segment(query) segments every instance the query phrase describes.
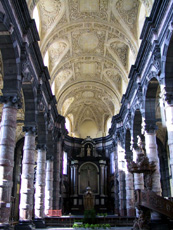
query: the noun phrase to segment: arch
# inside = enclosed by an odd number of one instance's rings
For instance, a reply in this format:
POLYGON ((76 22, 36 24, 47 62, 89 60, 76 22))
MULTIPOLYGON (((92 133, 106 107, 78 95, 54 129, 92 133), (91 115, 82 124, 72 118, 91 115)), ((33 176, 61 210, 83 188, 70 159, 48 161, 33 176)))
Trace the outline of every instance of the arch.
POLYGON ((23 152, 24 138, 21 138, 16 144, 14 155, 14 161, 13 178, 13 182, 12 197, 14 197, 14 201, 12 207, 12 211, 10 212, 14 214, 10 217, 15 221, 19 220, 18 219, 19 210, 19 206, 20 192, 21 180, 20 176, 22 171, 22 164, 23 152))
POLYGON ((160 91, 160 86, 158 80, 156 78, 152 78, 149 83, 148 86, 146 94, 145 107, 145 121, 146 125, 147 125, 155 127, 156 123, 156 100, 158 92, 159 89, 160 91))
POLYGON ((99 190, 99 169, 97 165, 92 162, 85 162, 80 166, 78 171, 79 175, 79 194, 84 194, 85 191, 86 193, 86 187, 90 186, 92 191, 94 194, 98 194, 99 190), (89 179, 92 178, 92 180, 89 179), (87 181, 86 179, 87 176, 87 181))
POLYGON ((0 13, 0 27, 1 35, 0 44, 0 48, 2 56, 3 64, 3 89, 2 91, 4 96, 20 96, 21 85, 20 64, 20 59, 17 42, 15 38, 15 31, 13 31, 13 27, 12 25, 6 16, 1 11, 0 13))
POLYGON ((126 130, 125 139, 125 159, 128 160, 132 160, 133 158, 133 154, 131 150, 131 133, 129 129, 126 130))
POLYGON ((36 124, 36 113, 37 109, 36 108, 37 96, 36 83, 34 84, 31 79, 31 82, 30 80, 28 81, 23 81, 22 87, 23 91, 25 106, 25 126, 35 126, 36 124))
MULTIPOLYGON (((162 192, 162 196, 165 197, 169 197, 171 196, 170 181, 170 175, 169 170, 168 157, 169 159, 168 153, 169 155, 168 150, 167 143, 162 143, 159 138, 156 139, 158 148, 158 154, 160 165, 161 182, 162 192)), ((168 141, 166 140, 165 140, 166 142, 168 141)))
POLYGON ((135 112, 134 116, 133 129, 133 148, 136 148, 137 146, 137 136, 141 136, 142 122, 142 116, 140 110, 137 109, 135 112))
POLYGON ((172 75, 173 71, 173 35, 170 40, 169 45, 167 48, 167 56, 165 51, 164 55, 166 56, 165 73, 165 84, 166 88, 165 88, 167 93, 172 95, 173 89, 173 73, 172 75))

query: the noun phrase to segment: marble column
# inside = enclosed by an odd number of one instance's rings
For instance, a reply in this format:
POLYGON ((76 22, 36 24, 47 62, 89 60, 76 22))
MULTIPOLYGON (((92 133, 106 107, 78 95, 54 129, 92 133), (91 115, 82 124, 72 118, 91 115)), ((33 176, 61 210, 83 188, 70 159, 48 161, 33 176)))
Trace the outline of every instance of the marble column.
POLYGON ((56 211, 57 210, 61 209, 60 204, 61 206, 61 199, 62 199, 60 191, 61 191, 60 186, 62 172, 61 167, 62 150, 62 144, 60 136, 59 139, 57 143, 58 144, 54 143, 57 145, 57 148, 55 148, 54 163, 54 176, 53 180, 54 180, 53 184, 54 188, 53 195, 54 193, 53 200, 53 207, 56 211))
POLYGON ((75 194, 74 193, 74 169, 73 164, 71 167, 70 165, 71 171, 71 195, 75 194))
POLYGON ((53 159, 51 158, 46 161, 46 178, 45 195, 45 214, 47 215, 49 214, 49 210, 53 210, 53 159))
POLYGON ((155 162, 156 167, 154 173, 152 175, 152 191, 154 191, 157 195, 161 195, 161 190, 160 173, 160 167, 158 153, 157 145, 156 140, 156 133, 154 129, 146 129, 145 132, 145 145, 147 157, 148 157, 150 162, 153 161, 155 162))
POLYGON ((101 164, 100 166, 101 170, 101 175, 100 173, 101 176, 100 181, 101 179, 100 183, 101 187, 101 194, 100 192, 101 196, 105 195, 104 192, 104 188, 105 182, 104 173, 105 165, 101 164))
POLYGON ((76 197, 77 193, 77 172, 78 166, 76 163, 74 166, 74 194, 76 197))
POLYGON ((117 147, 114 152, 115 152, 115 165, 114 180, 114 191, 115 197, 114 195, 115 204, 115 208, 114 213, 118 215, 119 213, 119 198, 118 191, 119 193, 118 182, 118 162, 117 147))
MULTIPOLYGON (((151 163, 152 161, 154 162, 156 166, 155 165, 155 170, 153 174, 152 175, 152 192, 153 190, 156 194, 161 196, 161 189, 160 172, 160 167, 158 153, 157 145, 156 140, 156 132, 154 128, 152 130, 150 125, 149 129, 147 125, 146 124, 145 133, 145 143, 146 153, 149 160, 151 163)), ((151 212, 151 221, 160 220, 161 218, 160 214, 156 212, 151 212)))
POLYGON ((107 180, 107 168, 109 167, 105 166, 105 171, 104 169, 105 173, 104 171, 105 181, 105 187, 104 185, 105 189, 104 187, 105 195, 107 195, 107 185, 108 187, 107 180))
MULTIPOLYGON (((171 174, 172 176, 172 187, 173 185, 173 104, 169 104, 168 101, 165 105, 166 119, 166 123, 168 135, 168 142, 170 157, 171 174)), ((172 193, 171 195, 173 196, 173 195, 172 193)), ((171 192, 173 193, 173 191, 171 192)))
POLYGON ((34 223, 36 226, 37 227, 45 227, 45 223, 44 219, 45 215, 44 213, 45 201, 45 178, 46 172, 45 174, 46 168, 46 146, 44 145, 38 145, 37 154, 37 165, 36 174, 35 193, 35 199, 34 214, 35 220, 34 218, 34 223))
POLYGON ((118 171, 119 190, 119 212, 120 216, 125 216, 126 199, 125 192, 125 169, 126 171, 125 166, 125 150, 120 141, 118 141, 118 171))
POLYGON ((133 174, 127 171, 125 175, 126 187, 126 202, 127 216, 135 216, 135 208, 134 193, 133 177, 133 174))
MULTIPOLYGON (((144 188, 144 177, 143 173, 134 173, 134 189, 136 190, 140 189, 138 190, 143 190, 144 188)), ((138 154, 141 154, 141 150, 137 147, 136 149, 133 149, 133 158, 134 162, 136 162, 138 154)), ((137 207, 136 209, 136 214, 137 218, 139 216, 137 207)))
POLYGON ((118 174, 119 188, 119 212, 120 216, 125 216, 125 206, 126 202, 125 197, 125 172, 123 170, 119 170, 118 174))
POLYGON ((34 175, 35 155, 35 136, 36 128, 31 126, 32 127, 25 127, 24 126, 23 131, 25 131, 25 137, 23 151, 22 169, 21 182, 20 196, 19 215, 19 222, 20 224, 15 228, 18 229, 33 229, 32 216, 33 218, 33 205, 34 185, 34 175))
POLYGON ((0 130, 0 166, 1 170, 0 177, 0 202, 1 206, 0 211, 0 228, 9 229, 9 220, 11 208, 11 193, 13 182, 13 177, 14 155, 15 142, 16 128, 16 120, 18 105, 13 103, 9 100, 8 102, 6 101, 3 107, 2 116, 2 118, 0 130))

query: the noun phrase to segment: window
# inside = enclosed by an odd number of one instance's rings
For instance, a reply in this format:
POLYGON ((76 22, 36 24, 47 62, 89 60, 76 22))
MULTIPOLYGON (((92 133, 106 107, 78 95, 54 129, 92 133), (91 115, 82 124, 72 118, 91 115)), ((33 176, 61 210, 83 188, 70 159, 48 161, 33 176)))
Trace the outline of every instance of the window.
POLYGON ((67 153, 65 152, 63 152, 63 175, 67 175, 67 153))

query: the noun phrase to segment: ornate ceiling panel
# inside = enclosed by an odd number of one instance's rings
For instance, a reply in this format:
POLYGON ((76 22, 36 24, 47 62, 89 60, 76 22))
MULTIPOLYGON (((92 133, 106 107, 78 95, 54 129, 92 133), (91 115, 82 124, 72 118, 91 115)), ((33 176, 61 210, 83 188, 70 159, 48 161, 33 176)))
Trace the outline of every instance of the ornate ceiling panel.
POLYGON ((139 47, 138 22, 140 18, 140 11, 142 4, 148 16, 152 6, 152 0, 83 0, 28 0, 27 2, 31 15, 33 15, 34 8, 37 7, 39 17, 40 25, 38 29, 40 34, 40 46, 43 58, 48 51, 49 61, 48 66, 51 78, 52 89, 56 97, 58 112, 70 119, 73 135, 79 136, 80 127, 87 121, 93 122, 96 126, 99 133, 95 136, 101 136, 106 133, 105 126, 107 119, 111 117, 117 113, 120 107, 121 98, 128 84, 128 74, 130 70, 131 61, 128 57, 133 57, 134 61, 139 47))

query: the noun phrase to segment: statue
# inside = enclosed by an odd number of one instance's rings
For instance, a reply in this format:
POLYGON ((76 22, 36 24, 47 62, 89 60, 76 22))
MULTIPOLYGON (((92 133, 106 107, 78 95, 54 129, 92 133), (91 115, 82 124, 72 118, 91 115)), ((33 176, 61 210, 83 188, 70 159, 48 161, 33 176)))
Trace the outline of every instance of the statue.
POLYGON ((91 156, 91 149, 89 145, 87 147, 87 156, 91 156))
POLYGON ((94 200, 95 202, 94 196, 92 192, 90 187, 89 186, 86 188, 86 192, 84 194, 84 210, 92 210, 94 207, 94 202, 95 204, 94 200))

